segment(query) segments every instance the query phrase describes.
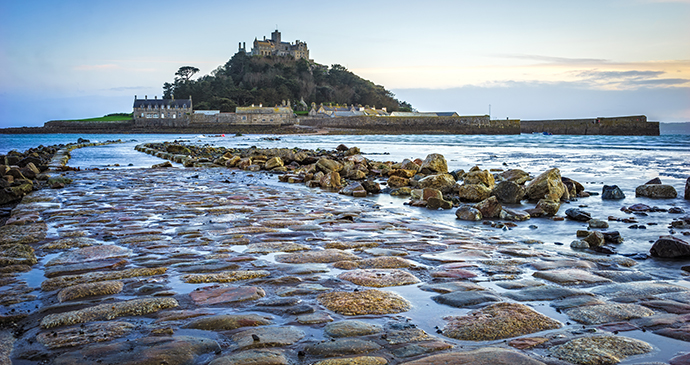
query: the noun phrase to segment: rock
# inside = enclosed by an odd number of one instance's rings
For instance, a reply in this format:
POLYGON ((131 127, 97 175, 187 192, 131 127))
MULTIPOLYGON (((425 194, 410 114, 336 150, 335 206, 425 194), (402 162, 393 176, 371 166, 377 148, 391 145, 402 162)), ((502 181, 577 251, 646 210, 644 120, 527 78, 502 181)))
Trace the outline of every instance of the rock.
POLYGON ((36 337, 37 341, 43 345, 51 349, 66 347, 78 346, 98 342, 110 341, 120 337, 125 336, 135 329, 135 325, 130 323, 113 321, 114 322, 99 322, 89 323, 79 327, 73 327, 61 330, 39 333, 36 337))
POLYGON ((626 321, 632 319, 654 315, 654 311, 636 304, 620 303, 607 303, 605 304, 586 306, 575 308, 567 311, 567 315, 573 320, 587 325, 626 321))
POLYGON ((372 324, 356 320, 346 320, 328 324, 324 327, 324 332, 331 337, 350 337, 365 336, 381 332, 383 331, 382 327, 376 324, 372 324))
POLYGON ((560 287, 555 285, 542 285, 544 286, 531 287, 515 291, 506 292, 502 295, 518 301, 538 301, 553 300, 577 296, 586 295, 590 296, 593 295, 585 291, 560 287))
POLYGON ((651 256, 666 258, 681 258, 690 256, 690 243, 673 236, 668 235, 666 236, 661 236, 652 246, 650 250, 651 256))
POLYGON ((280 157, 276 156, 275 156, 266 161, 265 165, 264 163, 264 168, 267 170, 272 170, 276 168, 283 167, 284 165, 283 161, 280 157))
POLYGON ((372 180, 366 180, 361 182, 362 185, 368 193, 377 194, 381 192, 381 189, 380 185, 376 182, 372 180))
POLYGON ((565 211, 567 217, 570 219, 578 221, 587 222, 592 219, 590 214, 579 209, 574 208, 570 208, 565 211))
POLYGON ((400 347, 393 350, 392 351, 393 356, 397 358, 403 358, 416 356, 428 353, 440 351, 449 349, 453 347, 452 345, 443 341, 425 341, 427 342, 416 343, 410 344, 406 346, 400 347))
POLYGON ((116 245, 95 245, 81 248, 63 253, 47 262, 45 265, 50 266, 58 265, 80 263, 115 258, 120 258, 130 256, 133 251, 116 245))
POLYGON ((485 170, 480 170, 471 170, 467 173, 463 175, 463 182, 468 185, 479 184, 483 185, 492 190, 495 186, 495 181, 493 175, 489 171, 485 170))
POLYGON ((110 320, 118 317, 125 316, 143 315, 178 306, 178 302, 172 298, 144 298, 112 303, 102 304, 95 306, 74 311, 55 314, 47 314, 41 321, 40 326, 44 329, 61 326, 101 320, 110 320))
POLYGON ((253 314, 238 314, 234 315, 218 315, 201 318, 194 320, 185 326, 187 328, 197 329, 201 330, 220 331, 232 330, 243 327, 248 327, 268 325, 272 322, 270 317, 253 314))
POLYGON ((616 185, 608 186, 610 185, 604 185, 602 191, 601 198, 605 200, 615 200, 624 199, 625 195, 620 188, 616 185))
POLYGON ((431 298, 438 303, 447 305, 458 308, 467 307, 489 302, 496 302, 501 301, 500 297, 490 292, 482 291, 460 291, 434 296, 431 298))
POLYGON ((503 208, 499 214, 499 218, 503 220, 514 221, 524 221, 530 219, 532 215, 526 211, 503 208))
POLYGON ((392 176, 387 180, 387 185, 392 188, 397 188, 401 187, 408 186, 410 182, 408 178, 406 178, 398 176, 392 176))
POLYGON ((433 197, 428 199, 427 204, 427 208, 432 209, 445 209, 445 210, 454 208, 453 207, 453 203, 449 201, 439 198, 433 197))
POLYGON ((637 197, 645 197, 657 199, 671 199, 677 197, 677 192, 674 187, 670 185, 660 184, 646 184, 637 187, 635 191, 637 197))
POLYGON ((334 249, 326 249, 324 250, 303 252, 284 254, 275 256, 275 260, 282 263, 300 264, 303 263, 330 263, 347 260, 358 260, 359 258, 355 255, 346 251, 334 249))
POLYGON ((513 182, 519 185, 523 185, 527 181, 531 180, 528 173, 522 170, 518 169, 512 169, 503 172, 499 175, 505 180, 513 182))
POLYGON ((199 337, 181 336, 165 337, 153 336, 144 338, 139 338, 135 341, 126 341, 103 344, 96 344, 83 347, 73 352, 63 354, 54 359, 53 364, 62 365, 82 364, 87 365, 110 364, 132 365, 143 364, 158 364, 177 365, 194 364, 199 356, 205 354, 210 354, 222 351, 217 342, 211 339, 199 337))
POLYGON ((596 219, 592 219, 588 221, 588 223, 589 227, 595 229, 602 229, 609 228, 609 224, 605 221, 600 220, 596 219))
POLYGON ((552 356, 571 363, 578 364, 614 364, 618 363, 629 356, 642 354, 650 352, 655 348, 645 342, 635 339, 619 336, 593 336, 589 337, 583 337, 572 340, 564 344, 553 347, 549 350, 552 356))
POLYGON ((344 315, 390 314, 403 312, 410 309, 410 303, 405 299, 394 293, 381 291, 374 289, 355 292, 345 292, 339 291, 317 295, 317 300, 328 309, 337 313, 344 315))
POLYGON ((455 292, 460 291, 481 291, 486 290, 482 286, 468 282, 458 281, 456 282, 449 282, 434 284, 426 284, 418 286, 422 290, 435 292, 443 294, 455 292))
POLYGON ((340 190, 340 194, 352 196, 357 197, 366 197, 367 193, 366 189, 361 185, 363 184, 356 182, 354 182, 347 185, 347 186, 340 190))
POLYGON ((381 346, 372 341, 352 338, 344 338, 331 341, 322 342, 305 346, 304 351, 311 355, 329 357, 367 353, 381 349, 381 346))
POLYGON ((251 271, 243 270, 237 270, 235 271, 223 271, 218 273, 206 274, 190 274, 181 276, 181 280, 186 283, 207 283, 216 282, 221 283, 238 281, 264 277, 270 275, 270 272, 266 270, 255 270, 251 271))
POLYGON ((491 189, 481 184, 467 185, 468 184, 459 185, 455 184, 454 188, 457 192, 459 199, 464 201, 475 202, 479 202, 488 198, 491 196, 491 189))
POLYGON ((252 349, 250 350, 242 351, 218 358, 209 363, 209 365, 288 365, 289 363, 283 352, 279 350, 269 349, 252 349))
POLYGON ((189 295, 196 305, 210 305, 222 303, 231 303, 258 299, 265 296, 264 290, 258 287, 252 286, 228 286, 214 285, 212 286, 205 287, 192 291, 189 295))
POLYGON ((483 217, 481 212, 477 209, 471 206, 463 205, 455 212, 457 219, 461 220, 474 221, 480 221, 483 217))
POLYGON ((553 168, 542 173, 529 183, 526 187, 526 195, 531 200, 538 200, 542 199, 555 200, 553 201, 560 200, 564 196, 566 189, 561 180, 561 175, 559 169, 553 168))
POLYGON ((422 163, 420 169, 423 174, 432 174, 434 173, 439 174, 444 174, 448 173, 447 162, 443 155, 439 154, 429 154, 426 158, 422 163))
POLYGON ((383 357, 371 356, 359 356, 357 357, 353 357, 333 359, 328 359, 316 362, 314 365, 384 365, 388 363, 387 359, 383 357))
POLYGON ((571 242, 570 247, 574 249, 586 249, 590 248, 589 243, 583 240, 575 240, 571 242))
POLYGON ((536 205, 536 209, 541 209, 544 213, 544 215, 551 216, 553 216, 557 214, 560 208, 560 200, 559 200, 540 199, 536 205))
POLYGON ((415 276, 405 271, 394 269, 390 269, 386 270, 382 269, 362 269, 345 272, 339 275, 338 278, 349 281, 355 284, 370 287, 382 287, 397 286, 415 284, 421 282, 415 276))
POLYGON ((171 144, 166 147, 166 151, 169 153, 175 154, 179 154, 188 155, 192 154, 191 149, 190 151, 187 147, 177 144, 171 144))
POLYGON ((662 184, 662 182, 659 177, 657 177, 645 183, 645 184, 649 185, 647 184, 662 184))
POLYGON ((172 168, 173 166, 171 162, 169 161, 164 162, 159 164, 155 164, 150 167, 155 169, 158 168, 172 168))
POLYGON ((319 170, 323 171, 325 174, 329 172, 339 172, 343 169, 344 165, 334 160, 326 158, 322 158, 317 161, 316 166, 319 170))
POLYGON ((339 173, 334 171, 329 171, 319 180, 319 184, 321 188, 328 189, 339 189, 341 186, 341 178, 339 173))
POLYGON ((452 189, 456 182, 452 175, 445 173, 439 174, 427 176, 419 180, 419 187, 424 188, 429 188, 438 190, 444 193, 449 193, 452 189))
POLYGON ((291 345, 301 340, 305 335, 304 331, 292 326, 282 326, 280 327, 260 327, 243 330, 232 335, 231 339, 236 342, 240 349, 245 349, 271 347, 281 347, 291 345))
POLYGON ((70 286, 61 290, 58 294, 58 301, 63 302, 90 296, 117 294, 122 291, 124 284, 119 281, 106 281, 102 282, 87 283, 70 286))
POLYGON ((593 247, 598 247, 603 246, 605 242, 604 237, 602 233, 598 231, 592 231, 587 237, 582 240, 588 243, 590 248, 593 247))
POLYGON ((19 265, 33 265, 39 262, 38 261, 34 253, 34 249, 30 246, 18 243, 6 244, 0 245, 0 266, 19 265))
POLYGON ((492 196, 474 205, 474 209, 475 208, 481 212, 483 218, 494 218, 499 217, 502 207, 495 196, 492 196))
POLYGON ((571 285, 592 284, 611 283, 611 280, 591 273, 587 271, 578 269, 564 269, 562 270, 553 270, 539 271, 534 273, 533 276, 562 285, 571 285))
POLYGON ((47 227, 43 221, 39 223, 27 224, 21 226, 13 225, 0 226, 0 245, 13 244, 30 244, 37 243, 46 237, 47 227))
POLYGON ((410 170, 417 172, 420 170, 420 165, 417 164, 413 161, 409 159, 405 159, 401 162, 400 167, 401 169, 410 170))
POLYGON ((520 336, 541 331, 560 328, 561 323, 543 315, 522 304, 516 303, 497 303, 472 312, 466 316, 456 317, 445 317, 449 321, 443 329, 443 335, 456 339, 468 341, 490 341, 520 336))
POLYGON ((499 202, 509 204, 519 204, 525 195, 525 191, 524 187, 512 181, 501 181, 493 189, 491 194, 497 198, 499 202))
POLYGON ((492 365, 545 365, 543 362, 535 360, 517 351, 508 349, 493 347, 487 347, 476 350, 456 352, 451 352, 429 356, 413 361, 401 363, 401 365, 449 365, 453 364, 492 365))
POLYGON ((690 177, 687 178, 685 186, 684 199, 686 200, 690 200, 690 177))

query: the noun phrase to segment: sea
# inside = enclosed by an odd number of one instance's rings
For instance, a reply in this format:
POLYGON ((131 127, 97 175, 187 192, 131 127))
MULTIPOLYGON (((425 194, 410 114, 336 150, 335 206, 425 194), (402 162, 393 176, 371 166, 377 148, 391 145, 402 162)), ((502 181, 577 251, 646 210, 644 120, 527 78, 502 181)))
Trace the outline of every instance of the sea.
MULTIPOLYGON (((594 193, 592 197, 576 199, 562 205, 560 215, 568 208, 577 208, 587 211, 595 218, 606 220, 610 217, 623 218, 629 217, 620 208, 640 203, 664 209, 679 207, 690 215, 690 201, 683 199, 686 181, 690 176, 690 135, 632 136, 575 136, 532 134, 509 135, 233 135, 134 134, 34 134, 30 135, 0 135, 0 154, 5 154, 11 150, 23 151, 32 147, 74 143, 80 138, 95 142, 119 140, 123 143, 77 149, 71 152, 70 166, 84 169, 103 168, 115 169, 146 168, 163 161, 159 158, 135 151, 135 145, 151 142, 176 141, 192 144, 232 148, 244 148, 254 146, 261 148, 296 148, 333 150, 341 144, 350 147, 359 147, 363 155, 371 160, 400 162, 404 159, 424 158, 430 153, 440 153, 446 158, 450 170, 468 170, 474 166, 493 171, 521 169, 535 176, 550 168, 558 168, 563 176, 576 180, 585 186, 586 191, 594 193), (658 176, 664 184, 672 185, 680 195, 677 199, 652 199, 635 197, 635 188, 658 176), (601 192, 604 185, 618 185, 627 197, 623 200, 611 201, 603 200, 596 194, 601 192)), ((436 211, 410 207, 407 199, 381 194, 367 199, 373 199, 381 209, 456 226, 465 226, 487 234, 502 235, 512 239, 536 240, 557 250, 570 250, 569 245, 575 238, 576 229, 586 229, 586 224, 571 221, 557 222, 546 219, 533 219, 516 227, 500 230, 488 228, 484 223, 457 221, 452 211, 436 211)), ((679 216, 663 212, 654 212, 636 216, 645 229, 625 228, 620 232, 626 241, 617 248, 618 254, 631 255, 646 254, 654 241, 660 236, 677 232, 670 227, 670 222, 679 216)), ((660 270, 668 270, 669 275, 676 275, 680 263, 675 261, 646 260, 645 264, 658 265, 660 270)), ((257 180, 260 184, 277 184, 287 189, 287 184, 277 183, 277 175, 257 180)), ((534 207, 527 202, 510 208, 523 209, 534 207)))

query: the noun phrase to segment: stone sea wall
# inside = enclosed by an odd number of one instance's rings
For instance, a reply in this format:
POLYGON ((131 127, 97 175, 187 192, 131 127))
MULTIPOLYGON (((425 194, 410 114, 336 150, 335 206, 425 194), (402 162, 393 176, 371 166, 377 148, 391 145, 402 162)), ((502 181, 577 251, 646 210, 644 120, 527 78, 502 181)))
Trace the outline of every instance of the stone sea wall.
POLYGON ((300 125, 318 128, 341 129, 349 132, 356 131, 362 133, 377 134, 416 134, 420 133, 441 134, 520 134, 520 120, 490 120, 489 116, 432 117, 362 117, 322 118, 306 118, 298 120, 300 125))
POLYGON ((521 128, 521 133, 545 133, 571 135, 659 135, 659 122, 648 122, 646 116, 642 115, 640 116, 629 116, 605 118, 573 119, 551 120, 523 120, 520 122, 521 128))

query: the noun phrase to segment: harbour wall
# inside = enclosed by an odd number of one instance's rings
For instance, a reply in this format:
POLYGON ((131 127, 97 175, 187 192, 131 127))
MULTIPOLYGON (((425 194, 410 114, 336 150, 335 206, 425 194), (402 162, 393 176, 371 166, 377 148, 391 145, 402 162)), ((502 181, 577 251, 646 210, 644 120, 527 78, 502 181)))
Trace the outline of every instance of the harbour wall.
POLYGON ((647 135, 656 136, 660 134, 659 127, 659 122, 648 122, 646 116, 641 115, 639 116, 605 117, 585 119, 536 120, 524 120, 520 121, 521 129, 521 133, 545 133, 557 135, 647 135))
POLYGON ((336 132, 368 134, 520 134, 520 120, 490 120, 488 115, 481 116, 439 117, 375 117, 365 116, 330 118, 304 118, 299 120, 299 125, 322 129, 327 129, 331 132, 336 132))

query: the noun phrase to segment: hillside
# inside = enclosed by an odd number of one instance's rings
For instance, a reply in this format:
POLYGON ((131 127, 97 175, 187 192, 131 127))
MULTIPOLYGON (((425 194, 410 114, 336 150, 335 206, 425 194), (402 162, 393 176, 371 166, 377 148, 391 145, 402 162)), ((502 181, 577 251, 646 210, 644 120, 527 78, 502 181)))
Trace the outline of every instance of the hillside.
POLYGON ((253 57, 239 51, 224 65, 217 68, 209 75, 202 76, 196 80, 191 80, 191 76, 199 70, 191 66, 182 67, 176 74, 175 82, 163 84, 164 98, 170 98, 174 95, 180 98, 192 96, 195 110, 219 110, 223 112, 234 112, 237 106, 247 106, 253 104, 276 105, 289 100, 295 110, 308 110, 310 103, 332 103, 352 105, 366 105, 387 108, 389 112, 399 110, 411 110, 411 104, 396 99, 393 93, 381 86, 360 77, 349 71, 345 67, 335 64, 330 67, 307 61, 303 59, 296 60, 290 57, 270 56, 253 57))

